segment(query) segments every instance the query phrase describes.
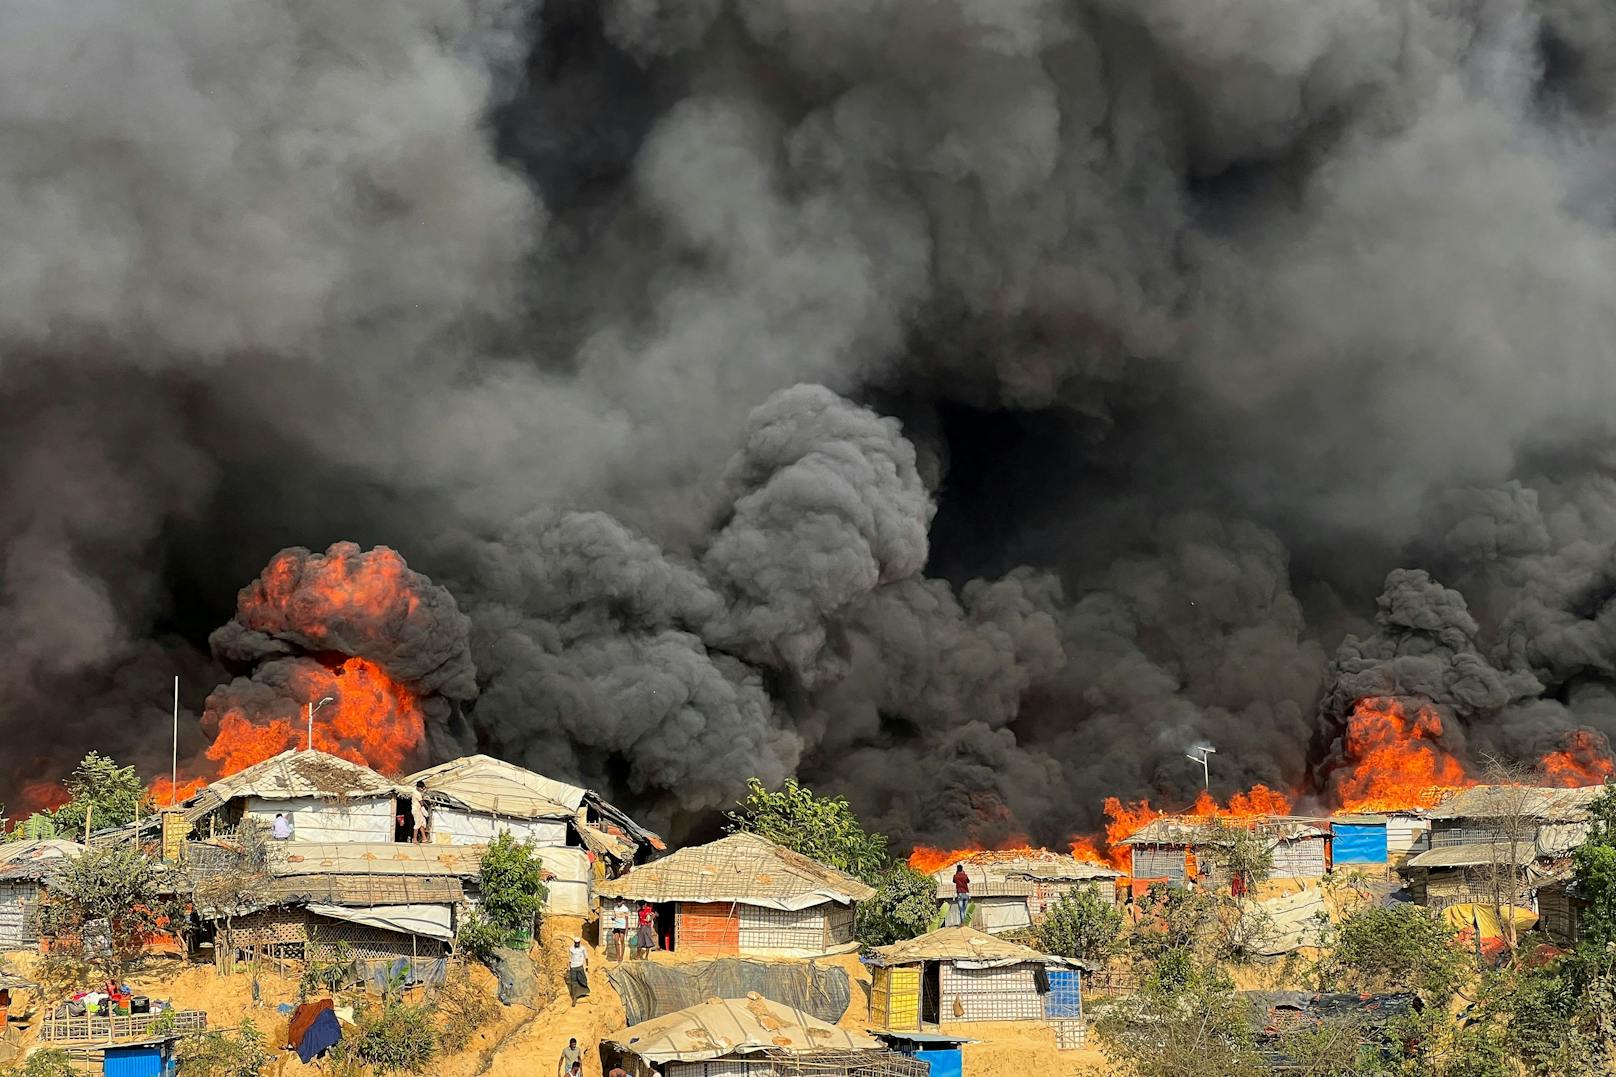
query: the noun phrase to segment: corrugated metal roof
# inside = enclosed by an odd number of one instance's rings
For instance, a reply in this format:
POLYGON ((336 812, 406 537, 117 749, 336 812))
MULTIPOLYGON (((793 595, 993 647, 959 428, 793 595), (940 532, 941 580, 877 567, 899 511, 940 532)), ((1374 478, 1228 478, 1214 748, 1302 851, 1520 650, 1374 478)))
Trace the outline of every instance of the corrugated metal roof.
MULTIPOLYGON (((1509 863, 1512 857, 1510 844, 1506 843, 1477 843, 1433 848, 1411 858, 1405 863, 1408 868, 1450 868, 1509 863)), ((1536 857, 1536 848, 1533 842, 1520 842, 1513 849, 1513 860, 1518 865, 1530 864, 1536 857)))
POLYGON ((799 1053, 822 1050, 882 1050, 883 1044, 865 1033, 838 1027, 751 993, 745 999, 713 999, 702 1004, 646 1021, 605 1037, 605 1041, 657 1064, 675 1061, 691 1062, 770 1051, 799 1053))
POLYGON ((881 965, 893 965, 943 960, 1010 964, 1024 962, 1082 967, 1082 963, 1043 953, 969 927, 946 927, 915 938, 872 949, 881 965))
POLYGON ((396 784, 368 767, 319 751, 290 750, 208 785, 183 803, 183 815, 194 822, 226 803, 239 798, 286 799, 307 797, 336 799, 389 795, 397 791, 396 784))
POLYGON ((510 763, 482 754, 453 760, 400 779, 400 786, 410 789, 424 781, 429 801, 453 803, 468 810, 512 818, 532 819, 573 817, 587 790, 542 776, 510 763))
POLYGON ((485 846, 393 843, 323 843, 269 842, 267 855, 269 872, 276 877, 317 874, 451 876, 468 879, 478 875, 485 846))
POLYGON ((875 891, 855 877, 812 860, 754 834, 735 834, 705 845, 682 849, 596 886, 599 895, 642 901, 730 901, 786 908, 803 908, 826 901, 845 903, 868 900, 875 891))
POLYGON ((1602 785, 1566 789, 1507 785, 1485 785, 1462 790, 1428 811, 1432 819, 1524 817, 1553 822, 1572 822, 1588 819, 1588 805, 1607 789, 1602 785))

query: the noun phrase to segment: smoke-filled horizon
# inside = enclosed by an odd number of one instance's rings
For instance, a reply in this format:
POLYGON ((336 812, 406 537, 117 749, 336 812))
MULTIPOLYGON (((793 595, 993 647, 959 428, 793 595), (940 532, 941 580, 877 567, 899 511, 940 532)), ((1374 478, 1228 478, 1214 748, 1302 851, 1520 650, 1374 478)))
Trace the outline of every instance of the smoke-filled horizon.
POLYGON ((357 0, 338 9, 258 2, 24 3, 0 43, 1 216, 9 242, 0 295, 0 801, 16 803, 92 745, 157 775, 167 763, 171 678, 182 676, 182 755, 204 751, 203 698, 240 671, 207 641, 283 547, 390 546, 455 599, 475 680, 456 659, 453 741, 606 791, 676 835, 734 799, 749 775, 840 792, 898 841, 992 840, 1012 828, 1049 843, 1095 826, 1106 795, 1188 801, 1201 777, 1186 748, 1214 744, 1213 788, 1324 789, 1344 716, 1364 694, 1429 699, 1456 755, 1534 759, 1580 729, 1616 737, 1616 241, 1611 204, 1616 13, 1593 0, 1357 0, 1314 6, 1267 0, 357 0))

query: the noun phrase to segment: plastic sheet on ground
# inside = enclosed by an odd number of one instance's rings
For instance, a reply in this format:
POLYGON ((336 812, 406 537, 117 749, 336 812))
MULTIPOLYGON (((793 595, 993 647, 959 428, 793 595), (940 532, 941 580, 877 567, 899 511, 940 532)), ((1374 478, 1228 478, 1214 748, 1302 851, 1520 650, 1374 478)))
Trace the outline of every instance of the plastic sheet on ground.
POLYGON ((851 985, 846 970, 803 963, 767 962, 735 958, 724 958, 682 965, 631 962, 607 971, 608 980, 622 999, 627 1025, 633 1025, 698 1005, 709 999, 741 999, 753 992, 772 1002, 805 1012, 815 1018, 833 1024, 844 1015, 851 997, 851 985))
POLYGON ((1247 904, 1244 914, 1244 924, 1253 952, 1266 956, 1278 956, 1301 948, 1321 945, 1326 911, 1322 890, 1309 887, 1298 892, 1247 904))
MULTIPOLYGON (((1449 925, 1462 933, 1468 931, 1477 933, 1483 939, 1500 938, 1503 932, 1500 920, 1491 906, 1472 903, 1463 903, 1449 906, 1443 910, 1443 916, 1449 925)), ((1528 930, 1535 926, 1539 916, 1530 910, 1518 907, 1511 907, 1505 911, 1513 922, 1517 934, 1528 930)))

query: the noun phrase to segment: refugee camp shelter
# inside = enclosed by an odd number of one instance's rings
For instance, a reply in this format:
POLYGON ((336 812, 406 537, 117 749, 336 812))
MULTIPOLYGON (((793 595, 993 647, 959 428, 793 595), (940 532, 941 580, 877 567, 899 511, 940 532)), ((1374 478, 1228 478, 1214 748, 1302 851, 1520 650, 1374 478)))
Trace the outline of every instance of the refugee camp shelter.
MULTIPOLYGON (((965 860, 963 865, 970 882, 970 926, 989 932, 1002 932, 1023 929, 1043 919, 1050 907, 1068 894, 1087 889, 1108 902, 1115 902, 1115 883, 1121 873, 1107 866, 1081 861, 1069 855, 1011 855, 984 853, 965 860)), ((956 863, 936 870, 937 898, 943 906, 945 926, 959 926, 954 875, 956 863)))
POLYGON ((618 878, 596 883, 599 896, 658 905, 662 925, 672 927, 671 950, 711 954, 754 953, 785 955, 815 955, 852 947, 855 904, 873 897, 874 890, 853 876, 819 863, 754 834, 738 833, 702 846, 686 848, 632 869, 618 878))
POLYGON ((1335 866, 1354 867, 1370 867, 1399 864, 1429 847, 1430 821, 1422 811, 1412 810, 1381 813, 1340 813, 1330 818, 1332 837, 1332 861, 1335 866))
POLYGON ((51 876, 67 862, 83 852, 83 846, 71 841, 56 839, 43 839, 0 844, 0 951, 33 947, 38 941, 35 915, 41 893, 51 876))
POLYGON ((1230 882, 1218 866, 1217 848, 1228 843, 1236 830, 1253 832, 1269 844, 1273 853, 1272 879, 1312 879, 1324 876, 1329 860, 1331 833, 1305 820, 1264 818, 1223 820, 1194 817, 1165 817, 1155 820, 1119 843, 1130 850, 1130 875, 1141 880, 1163 880, 1172 886, 1184 886, 1192 878, 1207 885, 1224 886, 1230 882))
POLYGON ((946 927, 912 939, 872 950, 871 1024, 892 1031, 911 1030, 950 1021, 1082 1021, 1081 962, 1046 954, 969 927, 946 927))
POLYGON ((487 845, 503 832, 538 845, 547 877, 546 912, 586 917, 590 910, 593 881, 615 876, 649 852, 664 847, 661 839, 591 791, 551 779, 486 755, 474 755, 436 766, 401 779, 400 785, 407 791, 422 783, 428 808, 430 844, 487 845))
POLYGON ((637 1074, 645 1074, 653 1064, 666 1077, 912 1077, 928 1077, 927 1064, 886 1049, 879 1040, 863 1032, 844 1029, 753 994, 741 999, 716 999, 626 1028, 606 1038, 602 1048, 602 1065, 619 1064, 637 1074))
POLYGON ((896 1052, 925 1063, 930 1067, 930 1077, 962 1077, 964 1070, 962 1045, 976 1041, 953 1035, 917 1031, 897 1032, 872 1028, 870 1032, 896 1052))
MULTIPOLYGON (((1586 839, 1590 824, 1589 805, 1605 791, 1602 785, 1568 789, 1489 784, 1460 791, 1430 810, 1430 849, 1409 858, 1400 870, 1417 902, 1439 910, 1453 904, 1489 902, 1512 873, 1520 890, 1530 893, 1565 882, 1572 852, 1586 839)), ((1566 932, 1573 928, 1567 917, 1556 916, 1553 931, 1566 932)))
POLYGON ((290 750, 208 785, 181 804, 183 818, 194 827, 211 817, 210 830, 229 829, 250 818, 269 828, 278 813, 290 817, 296 842, 392 842, 401 837, 397 822, 399 790, 393 782, 365 766, 320 751, 290 750))

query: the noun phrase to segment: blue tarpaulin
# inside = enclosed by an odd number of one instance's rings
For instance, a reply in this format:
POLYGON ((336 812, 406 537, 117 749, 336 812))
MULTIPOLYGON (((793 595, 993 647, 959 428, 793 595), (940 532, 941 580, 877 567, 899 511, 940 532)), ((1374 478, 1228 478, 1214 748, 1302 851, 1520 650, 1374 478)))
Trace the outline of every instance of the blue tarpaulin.
POLYGON ((331 1008, 320 1011, 296 1047, 296 1051, 301 1061, 306 1065, 341 1041, 341 1027, 331 1008))
POLYGON ((914 1052, 912 1057, 930 1064, 930 1077, 962 1077, 963 1068, 961 1049, 955 1048, 946 1050, 924 1050, 914 1052))
POLYGON ((1073 1019, 1082 1017, 1080 972, 1076 970, 1050 968, 1047 973, 1050 986, 1049 994, 1045 997, 1045 1015, 1047 1019, 1073 1019))
POLYGON ((1350 824, 1338 823, 1333 825, 1333 860, 1335 864, 1375 864, 1386 863, 1388 859, 1387 830, 1385 824, 1350 824))

